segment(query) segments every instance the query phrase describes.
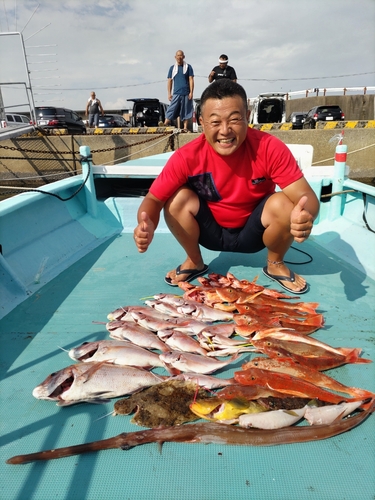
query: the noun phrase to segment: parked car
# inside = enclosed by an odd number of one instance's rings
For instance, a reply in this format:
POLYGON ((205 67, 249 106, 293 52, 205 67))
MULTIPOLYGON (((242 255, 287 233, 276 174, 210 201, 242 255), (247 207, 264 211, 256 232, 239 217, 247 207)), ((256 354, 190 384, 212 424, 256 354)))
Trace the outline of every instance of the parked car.
POLYGON ((70 109, 46 106, 35 108, 37 126, 41 127, 48 130, 57 129, 63 129, 67 130, 69 134, 86 134, 86 127, 80 116, 70 109))
POLYGON ((1 126, 2 128, 9 127, 16 127, 28 125, 32 124, 30 120, 27 116, 19 114, 13 113, 6 113, 5 116, 6 120, 5 121, 1 120, 1 126))
POLYGON ((289 117, 288 116, 287 122, 292 123, 292 129, 302 129, 303 127, 303 123, 304 123, 307 112, 300 112, 296 111, 298 112, 292 112, 289 117))
POLYGON ((127 127, 129 126, 129 122, 126 121, 121 115, 115 114, 106 114, 103 116, 99 116, 99 128, 111 128, 118 127, 122 128, 127 127))
POLYGON ((286 119, 285 102, 285 93, 274 92, 270 93, 259 94, 252 103, 249 123, 252 124, 281 123, 285 123, 286 119))
POLYGON ((130 122, 131 126, 136 127, 141 127, 145 126, 150 127, 154 126, 158 127, 159 123, 164 123, 166 110, 167 110, 168 104, 161 102, 155 98, 134 98, 126 100, 134 102, 130 122))
POLYGON ((201 108, 200 103, 201 99, 200 98, 196 98, 195 100, 194 98, 194 105, 192 121, 192 131, 195 132, 202 132, 202 128, 199 121, 201 113, 201 108))
POLYGON ((317 121, 337 121, 344 120, 345 116, 341 109, 339 105, 326 105, 322 106, 316 106, 311 109, 308 113, 303 124, 303 129, 312 129, 316 128, 317 121))

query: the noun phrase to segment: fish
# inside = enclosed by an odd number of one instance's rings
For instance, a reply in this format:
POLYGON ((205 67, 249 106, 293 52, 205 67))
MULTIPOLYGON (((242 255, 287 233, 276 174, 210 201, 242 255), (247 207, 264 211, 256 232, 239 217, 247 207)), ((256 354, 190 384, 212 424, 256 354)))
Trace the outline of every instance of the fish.
POLYGON ((162 320, 151 318, 143 313, 139 312, 131 312, 136 322, 141 326, 151 331, 156 332, 160 330, 169 329, 177 329, 186 333, 190 332, 193 334, 197 333, 205 328, 206 325, 202 322, 200 322, 190 318, 173 318, 169 316, 169 319, 165 320, 162 320))
POLYGON ((252 337, 251 342, 256 349, 272 358, 284 357, 288 357, 302 364, 316 369, 322 371, 349 363, 371 363, 371 360, 359 357, 362 351, 360 348, 346 348, 342 347, 336 348, 312 338, 287 329, 273 329, 274 331, 268 330, 258 332, 252 337))
POLYGON ((115 321, 117 320, 134 322, 134 318, 132 317, 131 312, 141 312, 155 318, 164 319, 168 319, 169 316, 153 309, 146 305, 147 306, 125 306, 117 309, 113 311, 106 316, 109 321, 115 321))
POLYGON ((162 330, 156 333, 165 343, 171 350, 175 350, 185 352, 200 354, 207 357, 207 350, 202 347, 199 342, 195 340, 188 335, 184 333, 179 331, 169 330, 162 330))
POLYGON ((109 336, 114 339, 121 340, 127 340, 138 346, 149 349, 156 349, 167 353, 170 349, 160 339, 156 334, 145 328, 137 324, 119 321, 112 321, 106 324, 106 327, 109 332, 109 336))
POLYGON ((209 358, 199 355, 174 351, 170 351, 172 352, 160 354, 160 359, 168 366, 173 367, 183 372, 193 372, 205 374, 210 374, 228 365, 238 358, 238 354, 233 355, 229 360, 222 361, 215 359, 209 358))
POLYGON ((242 371, 252 367, 279 372, 288 374, 312 383, 321 387, 356 397, 362 397, 363 399, 375 397, 375 393, 361 389, 347 386, 328 376, 315 369, 297 363, 290 358, 281 358, 273 359, 261 357, 257 357, 242 365, 242 371))
POLYGON ((235 383, 234 378, 224 379, 210 375, 197 373, 193 372, 183 372, 173 377, 173 379, 180 380, 192 381, 198 386, 202 387, 208 390, 216 389, 219 388, 226 387, 235 383))
POLYGON ((246 428, 253 428, 273 430, 288 427, 302 419, 305 414, 307 406, 299 409, 287 410, 283 409, 260 413, 250 414, 244 414, 240 415, 238 421, 240 426, 246 428))
POLYGON ((145 301, 146 305, 163 314, 166 314, 172 317, 183 317, 187 316, 177 310, 177 306, 176 306, 172 304, 154 299, 155 300, 147 300, 145 301))
POLYGON ((228 321, 233 320, 233 313, 229 311, 228 312, 213 308, 195 301, 190 301, 189 304, 178 306, 177 310, 185 314, 190 314, 194 317, 201 319, 205 321, 228 321))
POLYGON ((107 361, 119 365, 124 365, 140 367, 147 369, 158 367, 165 367, 157 354, 141 347, 137 346, 130 342, 109 340, 100 340, 102 341, 86 342, 79 346, 71 349, 68 353, 71 359, 82 362, 107 361))
POLYGON ((230 425, 238 422, 238 416, 248 413, 266 412, 265 407, 254 401, 250 401, 243 398, 236 398, 229 400, 221 399, 217 397, 209 397, 204 399, 196 398, 190 405, 191 411, 199 417, 211 421, 216 421, 230 425))
POLYGON ((86 363, 79 363, 71 365, 51 374, 40 384, 33 389, 32 395, 38 399, 57 401, 57 406, 66 406, 82 402, 88 402, 95 403, 108 402, 108 398, 112 398, 135 393, 143 388, 152 386, 167 379, 168 377, 158 375, 143 369, 127 366, 121 366, 103 362, 88 362, 86 363))
POLYGON ((195 397, 207 397, 208 392, 201 388, 191 381, 172 379, 143 390, 126 398, 116 401, 114 405, 114 415, 128 415, 134 412, 136 413, 130 422, 145 427, 151 427, 179 425, 199 419, 190 409, 190 405, 195 397))
POLYGON ((82 444, 28 454, 14 456, 5 461, 9 464, 18 465, 38 461, 57 459, 100 450, 119 448, 125 451, 137 446, 152 443, 179 442, 208 444, 208 443, 250 446, 269 446, 282 445, 323 440, 348 432, 364 422, 373 410, 375 406, 375 398, 368 409, 345 419, 337 419, 331 424, 308 426, 292 426, 281 429, 262 430, 253 428, 247 429, 235 426, 228 426, 223 424, 206 422, 189 424, 178 426, 153 428, 130 433, 122 433, 111 438, 82 444))
POLYGON ((263 370, 259 368, 247 368, 249 369, 233 373, 237 383, 245 385, 262 385, 273 389, 282 392, 305 398, 316 399, 334 404, 337 404, 343 401, 350 402, 359 400, 361 398, 347 398, 330 392, 311 383, 285 373, 282 373, 269 370, 263 370))
POLYGON ((304 418, 312 425, 332 424, 338 417, 344 417, 348 415, 362 405, 364 401, 356 401, 358 402, 346 403, 341 403, 337 405, 331 405, 320 407, 307 406, 306 413, 305 411, 304 418))
POLYGON ((234 383, 229 385, 221 390, 216 392, 216 396, 225 399, 243 398, 249 400, 254 400, 264 398, 270 398, 270 397, 282 399, 294 397, 292 394, 277 391, 270 388, 255 384, 253 385, 246 385, 238 384, 235 380, 234 383))

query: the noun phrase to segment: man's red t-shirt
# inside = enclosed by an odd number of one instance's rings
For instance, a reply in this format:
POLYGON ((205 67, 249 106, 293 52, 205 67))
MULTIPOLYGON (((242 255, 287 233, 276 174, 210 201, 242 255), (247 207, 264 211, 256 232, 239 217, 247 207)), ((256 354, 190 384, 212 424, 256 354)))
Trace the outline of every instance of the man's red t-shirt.
POLYGON ((246 139, 237 151, 229 156, 221 156, 207 143, 204 134, 177 150, 168 161, 160 174, 151 186, 150 191, 155 197, 162 201, 167 201, 182 185, 189 185, 200 197, 205 199, 215 219, 222 227, 233 228, 243 227, 252 211, 266 195, 274 193, 276 184, 282 189, 304 176, 288 147, 281 141, 272 135, 253 129, 249 128, 246 139))

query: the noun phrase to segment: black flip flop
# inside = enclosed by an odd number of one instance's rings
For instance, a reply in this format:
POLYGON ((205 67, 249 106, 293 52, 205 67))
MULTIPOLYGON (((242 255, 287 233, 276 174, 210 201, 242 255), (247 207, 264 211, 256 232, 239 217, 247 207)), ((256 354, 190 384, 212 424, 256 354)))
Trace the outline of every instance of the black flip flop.
MULTIPOLYGON (((189 282, 202 275, 206 273, 209 267, 208 265, 204 264, 204 266, 202 270, 192 269, 185 269, 181 270, 181 266, 179 265, 176 269, 176 275, 180 275, 187 274, 187 278, 182 281, 189 282)), ((164 281, 169 285, 175 287, 179 286, 176 282, 176 284, 172 283, 172 282, 171 278, 165 276, 164 281)))
POLYGON ((263 267, 263 273, 270 279, 279 283, 280 286, 289 292, 298 295, 302 294, 307 292, 308 288, 307 284, 300 290, 299 291, 295 291, 289 288, 282 283, 280 282, 283 281, 294 282, 295 280, 295 276, 294 272, 290 269, 290 276, 281 276, 270 274, 267 269, 267 267, 263 267))

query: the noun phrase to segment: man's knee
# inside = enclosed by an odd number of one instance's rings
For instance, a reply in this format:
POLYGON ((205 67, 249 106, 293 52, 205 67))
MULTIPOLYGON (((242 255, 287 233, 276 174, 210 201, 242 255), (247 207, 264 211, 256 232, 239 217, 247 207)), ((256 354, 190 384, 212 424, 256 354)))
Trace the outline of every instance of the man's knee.
POLYGON ((186 211, 192 212, 194 216, 198 212, 199 206, 199 199, 196 193, 186 186, 180 188, 169 198, 165 204, 164 208, 164 212, 173 214, 186 211))
POLYGON ((290 214, 294 207, 293 203, 291 201, 285 194, 281 192, 277 192, 268 198, 265 204, 262 215, 261 220, 264 227, 268 227, 271 224, 276 221, 281 222, 283 221, 287 223, 290 221, 290 214))

